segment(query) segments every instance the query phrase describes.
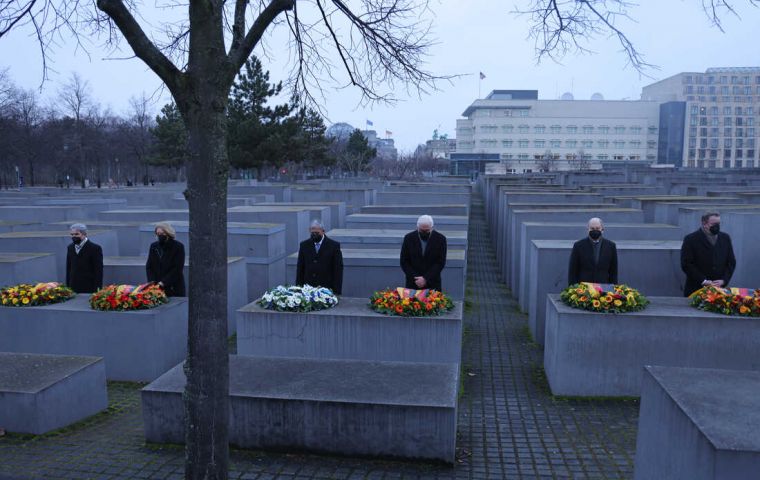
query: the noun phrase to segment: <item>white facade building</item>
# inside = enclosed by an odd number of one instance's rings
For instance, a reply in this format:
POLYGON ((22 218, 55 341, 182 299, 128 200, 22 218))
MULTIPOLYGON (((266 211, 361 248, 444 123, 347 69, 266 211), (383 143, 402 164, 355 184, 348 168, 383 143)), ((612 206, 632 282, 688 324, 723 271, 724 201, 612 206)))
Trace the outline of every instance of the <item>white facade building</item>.
POLYGON ((593 100, 573 100, 571 95, 565 94, 562 100, 539 100, 536 90, 495 90, 484 99, 477 100, 463 112, 464 119, 457 120, 456 153, 452 155, 452 171, 471 171, 477 169, 466 165, 496 161, 506 164, 508 169, 517 173, 544 170, 561 170, 573 168, 592 168, 602 162, 629 161, 653 163, 657 161, 659 111, 660 101, 605 101, 596 93, 593 100))

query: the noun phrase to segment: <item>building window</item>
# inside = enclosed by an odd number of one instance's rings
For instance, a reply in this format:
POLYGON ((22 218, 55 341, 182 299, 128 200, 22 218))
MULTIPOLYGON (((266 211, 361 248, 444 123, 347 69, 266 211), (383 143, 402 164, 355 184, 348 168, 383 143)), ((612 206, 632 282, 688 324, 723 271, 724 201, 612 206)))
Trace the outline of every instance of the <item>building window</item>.
POLYGON ((690 113, 693 115, 697 115, 699 112, 699 106, 697 105, 691 105, 690 113))
POLYGON ((520 141, 519 139, 519 147, 522 148, 528 148, 529 146, 529 141, 525 139, 521 139, 520 141))
POLYGON ((551 133, 553 134, 557 134, 561 133, 561 126, 557 125, 552 125, 550 128, 551 133))
POLYGON ((511 117, 512 115, 512 110, 510 109, 507 109, 503 110, 503 116, 507 117, 511 117))
POLYGON ((747 158, 754 158, 755 154, 755 150, 753 149, 749 149, 751 150, 747 150, 747 158))
POLYGON ((543 140, 535 140, 534 143, 534 147, 537 148, 544 148, 545 146, 545 141, 543 140))
POLYGON ((733 142, 732 138, 724 138, 724 147, 726 148, 730 148, 733 146, 733 142))
POLYGON ((719 140, 716 138, 711 138, 709 144, 710 142, 710 148, 715 149, 717 149, 719 145, 719 140))
POLYGON ((696 140, 698 140, 694 137, 688 139, 688 146, 691 148, 696 148, 696 140))
POLYGON ((717 117, 711 117, 710 120, 710 125, 713 126, 718 126, 719 124, 719 118, 717 117))
POLYGON ((732 113, 732 108, 729 106, 724 106, 723 110, 723 114, 726 115, 731 115, 732 113))
POLYGON ((566 127, 567 129, 567 133, 574 134, 578 133, 577 132, 577 126, 572 125, 566 127))
POLYGON ((614 129, 614 133, 617 134, 624 134, 625 132, 625 127, 623 126, 616 126, 614 129))
POLYGON ((748 128, 747 127, 746 132, 747 137, 755 137, 755 128, 748 128))
POLYGON ((648 141, 647 143, 647 147, 648 149, 652 149, 656 148, 656 141, 648 141))
POLYGON ((699 144, 700 148, 706 148, 707 146, 707 139, 705 138, 700 138, 700 140, 699 144))
POLYGON ((748 117, 746 120, 746 125, 751 126, 755 125, 754 124, 754 118, 752 117, 748 117))
POLYGON ((519 110, 519 116, 522 117, 527 117, 529 112, 528 111, 527 109, 521 109, 523 110, 519 110))
POLYGON ((620 140, 617 140, 613 142, 613 145, 615 149, 621 149, 625 147, 625 142, 620 140))
POLYGON ((513 141, 511 140, 502 140, 502 146, 506 148, 512 148, 513 144, 513 141))
POLYGON ((561 146, 561 141, 559 140, 551 140, 550 144, 551 148, 560 148, 561 146))
POLYGON ((710 150, 709 155, 710 155, 710 159, 717 159, 717 150, 710 150))
POLYGON ((685 83, 690 84, 694 83, 693 82, 693 77, 690 75, 686 76, 685 77, 685 83))
POLYGON ((589 140, 583 140, 582 143, 582 147, 585 148, 592 148, 593 146, 593 141, 589 140))
POLYGON ((597 142, 598 148, 602 148, 604 149, 608 148, 609 144, 609 141, 605 140, 602 140, 597 142))
POLYGON ((545 126, 541 125, 536 125, 534 128, 534 133, 538 134, 542 134, 545 133, 545 126))
POLYGON ((736 141, 736 147, 739 148, 743 148, 744 144, 744 140, 741 138, 737 138, 736 141))
POLYGON ((699 129, 700 133, 700 136, 705 137, 707 136, 707 128, 703 127, 699 129))
POLYGON ((724 152, 723 157, 726 158, 731 158, 731 153, 732 153, 731 149, 724 149, 724 152))
POLYGON ((706 126, 707 124, 707 118, 705 117, 699 117, 699 125, 702 126, 706 126))
POLYGON ((503 125, 502 127, 502 131, 505 133, 509 134, 513 133, 514 128, 513 125, 509 124, 511 125, 503 125))
POLYGON ((736 126, 742 126, 743 124, 743 118, 741 117, 737 117, 736 120, 736 126))
POLYGON ((731 137, 732 135, 732 128, 730 127, 724 127, 724 136, 727 137, 731 137))
POLYGON ((577 144, 577 141, 573 140, 569 140, 565 142, 565 146, 568 148, 575 148, 577 144))
POLYGON ((710 108, 710 114, 711 116, 715 116, 719 114, 719 110, 717 106, 714 106, 710 108))
POLYGON ((523 160, 529 159, 529 155, 527 154, 518 154, 518 159, 523 160))
POLYGON ((733 123, 733 117, 724 117, 724 123, 723 121, 724 126, 731 126, 733 123))
POLYGON ((735 136, 738 137, 742 137, 745 135, 743 135, 744 133, 743 128, 736 128, 735 132, 735 136))
POLYGON ((633 140, 635 141, 630 141, 629 144, 631 148, 637 149, 641 148, 641 142, 637 140, 633 140))
POLYGON ((601 155, 597 155, 597 160, 603 161, 608 160, 608 155, 603 154, 601 155))
POLYGON ((593 126, 583 126, 583 128, 582 130, 584 134, 593 134, 593 126))
POLYGON ((690 119, 690 126, 697 126, 698 124, 698 117, 696 116, 691 116, 690 119))
POLYGON ((690 127, 689 130, 689 135, 690 137, 694 137, 697 135, 697 131, 696 127, 690 127))
POLYGON ((742 115, 742 111, 743 111, 741 106, 736 106, 735 109, 735 115, 742 115))
POLYGON ((520 125, 518 128, 519 133, 523 134, 528 133, 529 133, 529 126, 527 125, 520 125))
POLYGON ((739 149, 736 149, 735 152, 735 158, 743 158, 743 150, 739 149))
POLYGON ((754 148, 755 146, 755 140, 754 138, 750 138, 746 140, 746 146, 749 148, 754 148))

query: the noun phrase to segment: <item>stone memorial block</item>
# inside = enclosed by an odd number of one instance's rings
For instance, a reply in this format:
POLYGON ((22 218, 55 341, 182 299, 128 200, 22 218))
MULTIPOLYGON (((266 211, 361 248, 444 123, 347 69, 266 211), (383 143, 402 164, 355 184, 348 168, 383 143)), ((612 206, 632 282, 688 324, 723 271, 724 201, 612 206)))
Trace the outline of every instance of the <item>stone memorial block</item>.
MULTIPOLYGON (((678 219, 677 224, 681 228, 682 237, 695 231, 701 227, 701 217, 709 210, 701 207, 679 207, 678 212, 678 219)), ((724 205, 708 209, 711 211, 716 211, 723 215, 734 212, 740 213, 744 212, 749 213, 753 213, 760 212, 760 205, 726 206, 724 205)), ((731 233, 723 227, 730 235, 731 233)))
POLYGON ((630 198, 624 198, 618 197, 621 206, 625 205, 630 208, 639 209, 644 212, 644 221, 648 223, 655 222, 655 208, 657 204, 669 202, 676 203, 690 203, 699 204, 710 203, 714 204, 729 203, 736 203, 738 199, 729 197, 720 199, 701 196, 690 196, 669 195, 665 196, 642 196, 630 198))
POLYGON ((742 204, 710 203, 698 203, 668 202, 661 202, 654 205, 654 223, 664 223, 674 225, 678 225, 679 217, 680 208, 699 209, 703 211, 722 211, 737 207, 745 207, 748 205, 742 204))
POLYGON ((399 204, 397 205, 369 205, 361 207, 359 213, 374 214, 410 215, 418 217, 426 214, 434 217, 443 215, 448 216, 469 216, 469 204, 449 205, 438 204, 434 205, 419 205, 399 204))
POLYGON ((103 357, 106 368, 106 377, 110 380, 143 382, 151 381, 185 358, 187 343, 187 298, 172 298, 169 303, 152 309, 123 312, 108 312, 92 310, 89 305, 89 295, 81 294, 68 301, 52 305, 29 307, 0 307, 0 351, 6 352, 75 355, 89 355, 103 357))
POLYGON ((27 222, 31 221, 44 223, 48 223, 72 220, 85 217, 85 212, 83 208, 78 206, 54 206, 32 205, 18 205, 10 206, 0 206, 0 220, 9 221, 20 221, 27 222))
MULTIPOLYGON (((228 257, 227 268, 227 307, 228 331, 230 335, 236 332, 236 310, 249 303, 249 295, 247 283, 247 265, 245 259, 241 257, 228 257)), ((103 277, 104 285, 117 284, 137 285, 146 283, 147 279, 146 266, 147 256, 139 257, 104 257, 104 272, 103 277)), ((183 270, 187 289, 190 281, 189 268, 189 258, 186 257, 185 266, 183 270)))
POLYGON ((425 193, 437 193, 441 192, 472 194, 472 186, 468 184, 436 183, 410 183, 390 182, 389 184, 383 187, 382 191, 387 192, 401 192, 413 194, 418 192, 425 193))
POLYGON ((114 222, 139 222, 143 223, 165 221, 189 221, 189 209, 140 209, 134 208, 127 210, 116 210, 102 211, 98 213, 98 219, 114 222))
MULTIPOLYGON (((404 230, 408 232, 416 229, 416 224, 419 216, 411 215, 375 214, 353 214, 346 217, 346 229, 375 229, 404 230)), ((449 231, 468 231, 469 219, 467 216, 450 216, 442 215, 433 217, 435 229, 449 231)))
POLYGON ((411 193, 403 192, 385 192, 377 192, 377 205, 395 205, 413 202, 418 205, 461 204, 469 205, 470 201, 470 193, 447 193, 432 192, 428 193, 420 192, 411 193))
MULTIPOLYGON (((680 241, 620 241, 616 242, 618 255, 618 283, 625 284, 648 296, 682 296, 685 277, 680 267, 680 241)), ((546 294, 559 293, 567 287, 569 260, 574 240, 533 240, 532 245, 531 262, 528 279, 528 302, 529 326, 535 342, 544 344, 544 326, 546 315, 546 294)))
MULTIPOLYGON (((252 357, 232 355, 230 359, 230 397, 229 442, 237 447, 257 449, 302 450, 345 455, 362 455, 428 459, 453 463, 455 459, 458 366, 454 364, 252 357)), ((181 363, 142 390, 142 408, 146 441, 157 443, 185 443, 185 429, 183 393, 186 381, 181 363)))
POLYGON ((760 209, 754 210, 733 211, 721 214, 721 230, 730 234, 737 264, 730 283, 734 286, 749 288, 760 288, 760 251, 756 243, 760 237, 760 209))
POLYGON ((681 297, 648 297, 652 303, 644 310, 622 314, 604 314, 572 308, 564 304, 557 295, 548 295, 546 303, 546 329, 544 351, 544 366, 552 391, 556 395, 583 396, 640 396, 643 366, 653 365, 744 370, 760 370, 760 319, 716 314, 703 311, 690 306, 688 299, 681 297))
POLYGON ((6 431, 39 435, 62 428, 91 416, 107 408, 108 404, 105 366, 102 357, 46 355, 21 353, 0 353, 0 423, 6 431))
POLYGON ((65 206, 81 208, 83 214, 83 218, 95 218, 98 212, 106 210, 113 210, 127 207, 127 200, 123 198, 107 197, 109 198, 79 198, 75 199, 67 198, 43 199, 34 201, 34 205, 45 206, 43 207, 65 206))
POLYGON ((228 194, 236 196, 240 195, 249 196, 247 195, 270 194, 274 196, 274 202, 291 202, 291 196, 292 186, 284 184, 262 184, 250 185, 228 185, 228 194))
POLYGON ((649 366, 644 373, 637 439, 634 478, 638 480, 660 479, 665 480, 687 479, 694 480, 745 479, 757 478, 760 467, 760 395, 760 372, 649 366))
MULTIPOLYGON (((330 210, 329 222, 324 225, 326 229, 335 228, 345 228, 346 208, 346 202, 331 202, 327 201, 325 202, 282 202, 278 203, 270 202, 264 202, 256 204, 259 206, 280 206, 303 207, 328 207, 330 210)), ((326 219, 319 218, 325 223, 326 219)))
MULTIPOLYGON (((586 222, 577 223, 561 222, 554 223, 540 222, 523 222, 521 228, 519 250, 512 250, 511 260, 512 276, 514 283, 513 294, 519 293, 518 297, 521 311, 528 311, 528 283, 524 280, 528 278, 533 240, 571 240, 576 241, 588 235, 586 222)), ((649 224, 643 223, 605 223, 604 237, 615 242, 622 240, 665 240, 678 241, 682 239, 679 229, 672 225, 649 224)))
POLYGON ((366 205, 372 205, 376 203, 376 189, 372 188, 328 188, 324 187, 314 188, 294 187, 292 191, 291 202, 303 202, 316 203, 324 201, 341 202, 346 203, 346 213, 357 213, 359 209, 366 205))
MULTIPOLYGON (((66 275, 66 262, 67 248, 71 244, 70 231, 43 231, 21 232, 10 232, 0 234, 0 252, 13 253, 21 252, 44 253, 51 253, 55 255, 56 268, 47 274, 48 278, 43 281, 65 281, 66 275)), ((118 251, 116 233, 111 230, 88 230, 88 239, 102 247, 104 255, 118 251)))
POLYGON ((104 251, 104 255, 125 256, 134 256, 142 254, 140 235, 140 227, 145 222, 137 221, 117 221, 95 220, 91 221, 83 220, 78 220, 71 222, 59 222, 46 225, 44 229, 49 230, 66 230, 74 223, 84 223, 89 229, 96 230, 111 230, 116 233, 117 245, 117 251, 109 252, 104 251))
MULTIPOLYGON (((341 248, 352 249, 383 249, 385 248, 396 249, 399 253, 402 245, 404 236, 414 229, 400 230, 372 229, 335 229, 325 233, 328 237, 341 243, 341 248)), ((460 249, 466 252, 467 246, 467 231, 446 231, 436 228, 437 231, 447 238, 447 249, 460 249)))
MULTIPOLYGON (((342 296, 367 298, 376 291, 388 288, 404 287, 405 278, 400 266, 400 249, 342 249, 344 268, 342 296)), ((455 300, 463 300, 465 288, 466 271, 465 250, 449 249, 447 253, 447 263, 442 272, 442 287, 444 292, 455 300)), ((296 277, 297 253, 287 257, 287 268, 286 283, 295 283, 296 277)))
POLYGON ((285 252, 289 254, 298 251, 300 242, 308 238, 309 233, 310 217, 310 209, 302 207, 260 206, 253 206, 249 207, 237 207, 228 209, 228 220, 232 222, 251 223, 275 223, 285 225, 285 252))
MULTIPOLYGON (((602 207, 596 208, 580 208, 571 207, 552 209, 530 209, 514 210, 509 212, 503 236, 504 240, 501 247, 502 251, 508 251, 513 248, 519 249, 520 226, 524 221, 543 222, 577 222, 582 225, 587 223, 590 218, 599 217, 606 223, 643 223, 643 214, 640 210, 602 207)), ((508 257, 504 255, 499 265, 508 287, 512 289, 510 274, 507 261, 508 257)))
POLYGON ((0 233, 23 231, 40 230, 43 224, 39 222, 33 221, 14 221, 0 220, 0 233))
POLYGON ((262 308, 253 302, 238 311, 237 354, 244 355, 303 358, 440 363, 460 363, 462 343, 462 303, 456 302, 454 310, 438 316, 416 317, 389 316, 370 310, 368 298, 340 297, 338 305, 329 309, 305 313, 293 312, 279 312, 262 308))
POLYGON ((22 283, 29 283, 34 284, 42 282, 48 282, 56 270, 56 255, 48 253, 39 254, 29 253, 0 253, 0 287, 14 285, 22 283))

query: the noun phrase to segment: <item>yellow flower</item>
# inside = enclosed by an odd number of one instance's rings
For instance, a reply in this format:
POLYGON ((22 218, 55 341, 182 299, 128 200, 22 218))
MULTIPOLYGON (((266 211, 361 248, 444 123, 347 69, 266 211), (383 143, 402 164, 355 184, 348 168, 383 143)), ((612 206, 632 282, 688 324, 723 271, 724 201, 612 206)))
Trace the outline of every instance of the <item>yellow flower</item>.
POLYGON ((601 304, 599 300, 593 300, 592 304, 595 308, 599 308, 601 304))
POLYGON ((9 301, 5 298, 3 298, 2 302, 3 304, 7 304, 8 302, 9 301))
POLYGON ((18 299, 17 298, 13 298, 12 302, 14 305, 18 303, 18 299))
POLYGON ((620 307, 622 305, 622 301, 618 299, 619 300, 615 300, 614 303, 615 306, 620 307))
POLYGON ((27 297, 23 298, 22 303, 24 304, 28 304, 30 302, 29 298, 25 298, 27 297))

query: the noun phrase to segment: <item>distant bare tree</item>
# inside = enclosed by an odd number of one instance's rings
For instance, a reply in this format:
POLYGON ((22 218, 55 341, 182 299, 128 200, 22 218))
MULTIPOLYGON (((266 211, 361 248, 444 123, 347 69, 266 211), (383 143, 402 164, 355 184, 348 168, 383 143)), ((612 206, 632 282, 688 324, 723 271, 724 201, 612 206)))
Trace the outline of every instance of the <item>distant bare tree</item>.
POLYGON ((143 177, 145 182, 148 179, 149 159, 153 143, 153 136, 150 129, 154 126, 154 118, 151 109, 151 101, 144 93, 139 97, 132 97, 130 100, 129 116, 126 123, 128 135, 128 145, 138 164, 144 167, 143 177))

